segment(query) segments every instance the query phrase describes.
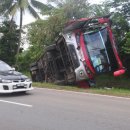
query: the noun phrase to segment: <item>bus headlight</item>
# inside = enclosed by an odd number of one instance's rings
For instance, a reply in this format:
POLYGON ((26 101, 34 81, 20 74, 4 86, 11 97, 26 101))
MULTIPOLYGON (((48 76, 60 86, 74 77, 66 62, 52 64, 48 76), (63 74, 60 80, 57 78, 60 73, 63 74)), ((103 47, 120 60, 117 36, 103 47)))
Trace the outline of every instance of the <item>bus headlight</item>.
POLYGON ((84 76, 84 72, 85 71, 81 70, 79 72, 80 77, 83 77, 84 76))

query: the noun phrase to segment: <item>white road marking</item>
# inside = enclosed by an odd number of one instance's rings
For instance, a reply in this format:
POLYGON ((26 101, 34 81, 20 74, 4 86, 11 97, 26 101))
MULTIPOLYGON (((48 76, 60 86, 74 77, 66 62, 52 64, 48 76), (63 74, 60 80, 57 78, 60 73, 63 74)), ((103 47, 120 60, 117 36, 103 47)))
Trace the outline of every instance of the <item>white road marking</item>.
POLYGON ((15 102, 3 100, 0 100, 0 102, 2 102, 12 104, 23 106, 30 107, 32 107, 32 105, 24 104, 15 102))
POLYGON ((35 87, 35 89, 44 89, 52 91, 51 90, 62 92, 74 93, 78 94, 82 94, 86 95, 95 96, 106 97, 111 98, 124 99, 130 100, 130 98, 125 97, 113 96, 100 94, 96 94, 87 92, 78 92, 66 90, 50 89, 48 88, 39 88, 35 87))

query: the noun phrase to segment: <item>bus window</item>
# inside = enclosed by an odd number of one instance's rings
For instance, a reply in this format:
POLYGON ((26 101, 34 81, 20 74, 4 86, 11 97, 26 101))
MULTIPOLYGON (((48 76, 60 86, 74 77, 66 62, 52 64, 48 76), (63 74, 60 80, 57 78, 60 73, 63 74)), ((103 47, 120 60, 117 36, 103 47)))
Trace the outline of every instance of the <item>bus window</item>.
POLYGON ((68 48, 73 62, 74 68, 76 68, 80 66, 80 65, 76 52, 74 45, 68 45, 68 48))

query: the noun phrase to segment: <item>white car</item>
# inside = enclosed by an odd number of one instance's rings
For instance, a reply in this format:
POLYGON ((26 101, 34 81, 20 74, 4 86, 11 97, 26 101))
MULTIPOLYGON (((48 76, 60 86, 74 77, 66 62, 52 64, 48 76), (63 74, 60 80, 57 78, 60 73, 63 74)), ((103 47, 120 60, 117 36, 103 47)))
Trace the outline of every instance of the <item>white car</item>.
POLYGON ((32 81, 26 76, 19 72, 15 71, 15 69, 10 67, 9 65, 4 62, 0 60, 0 93, 6 93, 21 92, 25 92, 33 89, 32 85, 32 81))

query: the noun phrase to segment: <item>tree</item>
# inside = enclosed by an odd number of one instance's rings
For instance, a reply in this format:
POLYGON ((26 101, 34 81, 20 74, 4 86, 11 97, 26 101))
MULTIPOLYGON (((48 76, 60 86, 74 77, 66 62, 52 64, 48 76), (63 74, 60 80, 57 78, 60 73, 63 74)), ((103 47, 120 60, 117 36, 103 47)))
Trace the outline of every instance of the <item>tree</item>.
POLYGON ((2 25, 0 27, 0 33, 4 34, 3 35, 0 39, 0 59, 6 62, 11 65, 14 65, 15 63, 15 59, 16 61, 15 56, 17 51, 19 34, 19 29, 18 31, 17 26, 13 20, 11 28, 10 26, 10 21, 4 21, 2 25))
POLYGON ((39 9, 43 8, 42 9, 42 10, 45 9, 45 10, 49 9, 48 6, 40 2, 33 0, 31 0, 29 3, 29 0, 16 0, 14 1, 12 0, 10 4, 10 8, 8 10, 6 9, 7 10, 7 14, 9 14, 13 17, 16 13, 18 10, 20 13, 20 24, 19 31, 20 29, 19 34, 19 39, 17 51, 17 54, 19 54, 19 51, 21 43, 21 38, 22 28, 23 14, 27 8, 29 10, 30 14, 37 19, 38 19, 40 18, 38 14, 33 7, 35 7, 39 9))
POLYGON ((124 39, 123 38, 124 46, 123 44, 122 48, 124 52, 124 53, 129 54, 130 54, 130 32, 129 32, 127 33, 126 34, 126 35, 124 39))
POLYGON ((107 1, 107 6, 108 6, 115 11, 113 12, 112 16, 113 26, 113 29, 115 33, 115 35, 117 39, 118 45, 120 45, 120 43, 122 47, 122 43, 121 41, 124 39, 126 32, 127 34, 130 30, 129 21, 128 23, 129 19, 128 21, 128 16, 130 13, 130 4, 129 0, 111 0, 107 1))
POLYGON ((9 9, 10 6, 13 2, 13 0, 1 0, 0 3, 0 15, 4 15, 2 14, 6 11, 5 10, 9 9))
POLYGON ((124 65, 126 69, 126 73, 129 77, 130 75, 130 32, 129 32, 125 34, 125 38, 122 40, 121 44, 121 48, 122 52, 121 53, 123 58, 122 58, 124 62, 124 65))
POLYGON ((33 23, 28 26, 28 38, 30 46, 29 50, 33 50, 32 53, 33 57, 37 57, 42 53, 43 53, 44 48, 49 45, 54 43, 55 38, 57 37, 64 27, 65 24, 67 20, 65 16, 64 17, 64 12, 61 10, 57 10, 56 8, 55 13, 53 10, 53 14, 46 20, 39 20, 33 23))
POLYGON ((103 16, 104 16, 110 13, 110 8, 111 7, 107 6, 107 2, 103 2, 102 4, 94 4, 90 5, 90 14, 92 17, 103 16))
POLYGON ((28 39, 30 46, 27 51, 25 51, 20 54, 19 55, 18 60, 19 68, 22 69, 27 70, 25 69, 29 68, 29 64, 35 61, 36 60, 43 54, 46 47, 47 46, 54 43, 55 39, 59 34, 62 30, 67 20, 62 9, 55 9, 55 12, 54 9, 50 17, 46 20, 37 20, 36 22, 32 23, 29 25, 27 25, 28 31, 28 39), (24 64, 24 68, 23 66, 24 64))
POLYGON ((129 74, 130 76, 130 61, 129 63, 130 59, 130 28, 129 24, 130 20, 130 1, 128 0, 109 0, 108 2, 108 6, 109 6, 114 9, 112 21, 113 21, 113 27, 115 34, 115 36, 117 40, 119 51, 122 58, 123 63, 126 68, 128 76, 129 74))
POLYGON ((88 17, 89 15, 89 5, 88 0, 48 0, 48 2, 54 2, 57 6, 57 8, 64 10, 64 15, 65 13, 66 18, 71 19, 78 19, 84 17, 88 17))

